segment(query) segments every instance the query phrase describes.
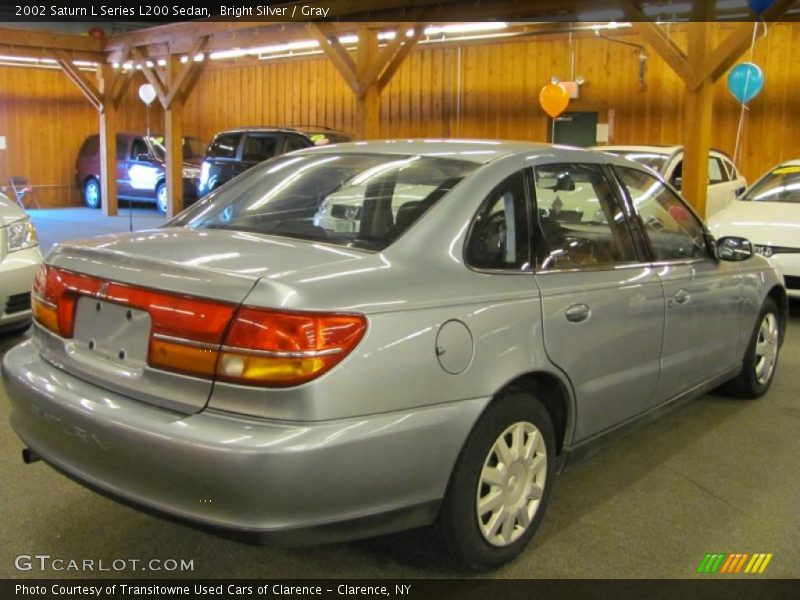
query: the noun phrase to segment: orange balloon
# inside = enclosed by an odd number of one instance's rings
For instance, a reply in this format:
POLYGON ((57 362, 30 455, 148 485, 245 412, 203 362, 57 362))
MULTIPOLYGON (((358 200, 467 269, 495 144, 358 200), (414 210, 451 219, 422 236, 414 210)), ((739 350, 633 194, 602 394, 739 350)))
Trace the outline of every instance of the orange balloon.
POLYGON ((557 118, 569 106, 569 95, 565 88, 559 84, 552 83, 544 86, 540 92, 539 97, 540 104, 544 111, 553 119, 557 118))

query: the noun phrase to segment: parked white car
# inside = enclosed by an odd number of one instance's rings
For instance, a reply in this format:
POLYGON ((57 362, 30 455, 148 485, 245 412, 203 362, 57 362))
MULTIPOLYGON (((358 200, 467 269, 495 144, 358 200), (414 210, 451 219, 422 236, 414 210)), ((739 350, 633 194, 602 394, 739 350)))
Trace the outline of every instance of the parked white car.
MULTIPOLYGON (((708 171, 709 179, 706 213, 706 219, 726 207, 745 191, 747 182, 727 155, 721 151, 712 150, 709 155, 708 171)), ((661 175, 674 187, 680 191, 682 183, 683 146, 599 146, 594 149, 621 156, 647 166, 661 175)))
POLYGON ((31 322, 31 300, 30 293, 34 276, 42 260, 35 229, 28 215, 14 202, 0 193, 0 332, 12 331, 26 328, 31 322))
POLYGON ((800 159, 782 163, 767 172, 736 202, 714 216, 709 222, 709 228, 716 237, 735 235, 749 239, 758 253, 768 258, 784 275, 788 297, 800 298, 800 159))

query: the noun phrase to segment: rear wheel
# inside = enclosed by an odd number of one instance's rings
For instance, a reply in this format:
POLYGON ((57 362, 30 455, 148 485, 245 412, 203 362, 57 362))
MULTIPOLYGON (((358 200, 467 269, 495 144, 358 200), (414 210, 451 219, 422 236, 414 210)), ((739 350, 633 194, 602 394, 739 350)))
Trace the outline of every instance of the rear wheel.
POLYGON ((83 194, 84 201, 87 207, 96 209, 101 207, 101 188, 99 183, 95 178, 90 178, 84 183, 83 194))
POLYGON ((770 386, 776 369, 780 345, 780 318, 776 302, 771 298, 767 298, 762 307, 744 357, 741 370, 738 376, 726 385, 726 390, 733 394, 743 398, 752 399, 757 398, 766 393, 770 386))
POLYGON ((523 392, 508 392, 494 401, 481 417, 468 438, 453 471, 436 526, 440 538, 450 556, 462 565, 477 571, 487 571, 498 567, 516 557, 525 547, 533 536, 543 517, 550 494, 555 468, 555 446, 552 422, 543 405, 531 395, 523 392))
POLYGON ((166 185, 162 182, 157 186, 156 193, 157 207, 162 213, 166 214, 168 210, 168 197, 166 185))

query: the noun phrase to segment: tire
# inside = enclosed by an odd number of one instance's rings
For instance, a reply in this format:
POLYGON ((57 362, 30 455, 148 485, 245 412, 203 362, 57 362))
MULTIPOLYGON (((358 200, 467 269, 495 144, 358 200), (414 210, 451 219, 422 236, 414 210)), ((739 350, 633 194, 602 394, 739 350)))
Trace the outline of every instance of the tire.
POLYGON ((168 198, 166 184, 165 186, 165 182, 159 183, 156 189, 156 204, 159 211, 165 215, 168 211, 168 198))
POLYGON ((102 206, 101 189, 99 182, 93 178, 89 178, 85 183, 83 189, 83 197, 85 205, 90 208, 98 209, 102 206))
POLYGON ((764 303, 757 319, 754 330, 750 338, 739 375, 725 385, 725 391, 740 398, 753 399, 760 397, 766 393, 770 386, 775 374, 781 342, 780 335, 781 327, 779 311, 775 302, 772 298, 767 298, 764 303))
POLYGON ((446 552, 460 565, 479 572, 492 570, 514 559, 530 541, 543 518, 549 499, 556 467, 555 438, 551 419, 543 405, 532 395, 519 391, 509 391, 496 399, 479 419, 469 436, 455 465, 434 529, 446 552), (479 514, 479 502, 481 498, 488 505, 493 507, 479 514), (503 464, 501 452, 510 453, 508 467, 503 464), (515 514, 512 518, 502 518, 511 511, 515 514), (522 452, 517 451, 518 438, 522 452), (530 450, 524 447, 531 442, 530 450))

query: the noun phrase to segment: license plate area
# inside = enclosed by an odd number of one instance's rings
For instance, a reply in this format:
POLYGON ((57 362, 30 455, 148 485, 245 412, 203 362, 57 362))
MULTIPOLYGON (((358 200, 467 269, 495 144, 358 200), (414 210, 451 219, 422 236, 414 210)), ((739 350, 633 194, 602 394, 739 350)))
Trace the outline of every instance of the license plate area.
POLYGON ((129 369, 140 369, 146 365, 151 327, 151 318, 148 312, 90 297, 81 297, 77 301, 73 342, 77 351, 91 354, 93 358, 104 360, 129 369))

